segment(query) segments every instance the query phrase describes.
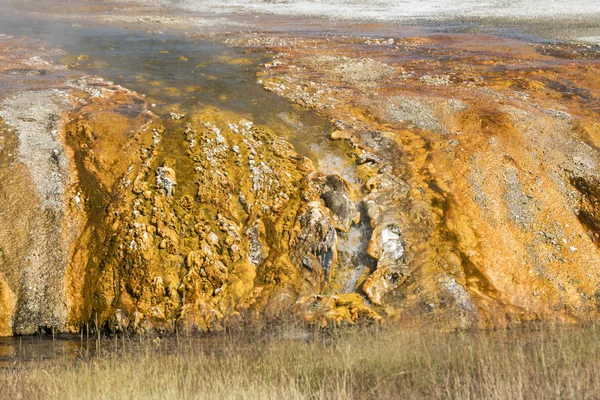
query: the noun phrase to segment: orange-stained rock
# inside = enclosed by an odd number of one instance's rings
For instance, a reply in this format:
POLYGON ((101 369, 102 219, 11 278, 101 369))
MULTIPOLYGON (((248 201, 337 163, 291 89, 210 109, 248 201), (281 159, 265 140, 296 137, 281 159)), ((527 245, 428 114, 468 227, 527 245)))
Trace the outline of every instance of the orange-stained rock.
POLYGON ((587 321, 596 318, 600 303, 599 114, 598 56, 565 45, 541 46, 505 39, 445 35, 423 38, 396 38, 387 46, 376 46, 351 38, 294 40, 295 45, 277 49, 277 59, 259 74, 265 88, 330 119, 332 126, 322 139, 340 147, 352 165, 338 174, 326 167, 345 161, 304 159, 279 132, 229 110, 209 106, 189 110, 178 104, 153 113, 144 96, 96 77, 65 77, 60 67, 31 57, 44 52, 38 45, 15 49, 9 54, 0 44, 0 70, 45 71, 37 89, 15 91, 0 100, 0 335, 48 330, 75 331, 89 323, 113 331, 215 331, 246 320, 257 320, 290 315, 319 326, 367 321, 424 319, 447 329, 473 326, 494 327, 529 320, 587 321))
POLYGON ((521 319, 586 320, 596 318, 600 296, 600 255, 598 248, 597 208, 599 117, 598 53, 575 45, 539 45, 487 36, 444 35, 417 42, 411 38, 394 38, 394 46, 368 49, 370 60, 363 57, 369 44, 350 38, 298 41, 294 47, 269 47, 278 54, 276 62, 258 74, 265 88, 302 105, 316 110, 337 124, 332 138, 351 139, 363 174, 362 199, 373 229, 367 252, 377 260, 377 266, 361 287, 370 302, 399 309, 401 318, 415 317, 441 321, 444 326, 501 326, 521 319), (373 65, 372 74, 352 66, 373 65), (331 57, 333 51, 344 56, 331 57))

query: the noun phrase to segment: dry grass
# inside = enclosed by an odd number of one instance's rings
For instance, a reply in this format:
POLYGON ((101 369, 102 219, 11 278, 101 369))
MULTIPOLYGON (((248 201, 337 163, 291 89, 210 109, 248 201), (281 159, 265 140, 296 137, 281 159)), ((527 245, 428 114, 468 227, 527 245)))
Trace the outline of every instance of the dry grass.
POLYGON ((0 398, 13 399, 254 399, 398 399, 431 398, 489 399, 600 398, 600 329, 593 325, 584 327, 531 327, 527 329, 486 332, 437 333, 424 330, 357 328, 334 332, 307 335, 298 330, 289 328, 278 333, 228 334, 215 337, 153 340, 144 338, 114 339, 101 342, 101 356, 89 356, 74 360, 65 358, 23 363, 0 370, 0 398))

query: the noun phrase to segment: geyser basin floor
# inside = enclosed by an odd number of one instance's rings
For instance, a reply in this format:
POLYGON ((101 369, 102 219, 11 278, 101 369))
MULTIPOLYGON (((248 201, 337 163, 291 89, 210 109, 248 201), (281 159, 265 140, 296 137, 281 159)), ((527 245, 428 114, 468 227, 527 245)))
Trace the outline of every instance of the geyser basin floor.
POLYGON ((334 25, 324 21, 270 20, 273 32, 197 24, 181 15, 150 18, 111 13, 96 24, 92 13, 80 22, 3 17, 2 27, 15 38, 3 37, 2 101, 5 176, 2 275, 2 332, 76 331, 92 321, 105 331, 170 332, 178 329, 210 331, 252 320, 291 314, 316 326, 360 321, 425 320, 443 328, 496 327, 533 320, 586 321, 596 318, 600 289, 598 242, 598 50, 588 45, 544 43, 478 34, 438 33, 386 24, 334 25), (61 182, 61 212, 49 213, 36 172, 44 161, 61 182), (56 148, 47 149, 35 141, 35 127, 56 140, 56 148), (28 152, 13 150, 34 146, 48 155, 28 166, 28 152), (48 111, 37 117, 22 114, 29 105, 48 111), (38 264, 52 272, 52 284, 44 280, 38 264), (23 229, 17 224, 27 216, 28 225, 45 229, 23 229))

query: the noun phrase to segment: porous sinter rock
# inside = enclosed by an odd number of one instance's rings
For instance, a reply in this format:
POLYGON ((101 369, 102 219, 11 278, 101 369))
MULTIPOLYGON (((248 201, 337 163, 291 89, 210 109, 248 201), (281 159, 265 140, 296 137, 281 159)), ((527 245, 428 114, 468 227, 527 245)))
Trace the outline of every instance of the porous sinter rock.
MULTIPOLYGON (((119 197, 110 204, 102 224, 107 230, 103 235, 106 254, 86 266, 95 279, 87 281, 85 291, 92 300, 89 310, 98 313, 98 318, 112 329, 159 330, 170 331, 175 328, 206 331, 221 328, 223 324, 234 323, 247 311, 259 318, 263 313, 275 315, 291 308, 299 297, 319 294, 326 286, 336 260, 337 245, 334 212, 327 208, 321 197, 334 191, 326 182, 336 182, 335 186, 344 186, 342 178, 317 174, 308 160, 298 156, 290 145, 267 130, 223 111, 209 109, 192 114, 181 120, 165 121, 165 126, 156 122, 140 130, 132 140, 139 146, 136 159, 129 165, 123 165, 123 176, 111 192, 119 197)), ((66 128, 76 147, 88 149, 96 147, 84 138, 102 136, 103 132, 87 119, 83 117, 66 128)), ((342 223, 356 210, 349 210, 342 192, 339 208, 342 223)), ((334 307, 365 307, 363 299, 354 299, 334 307)), ((101 180, 102 170, 92 167, 97 180, 101 180)))
POLYGON ((2 149, 2 204, 0 284, 0 333, 30 334, 41 330, 74 331, 89 323, 111 330, 206 331, 235 323, 243 317, 260 318, 303 312, 299 304, 320 302, 321 315, 309 317, 319 323, 351 321, 363 315, 376 320, 380 318, 361 296, 322 294, 336 275, 338 232, 347 232, 359 218, 350 186, 341 176, 319 174, 308 159, 299 156, 289 144, 272 132, 230 112, 210 108, 182 114, 165 113, 164 117, 150 113, 144 97, 96 77, 61 79, 58 68, 44 61, 50 79, 42 81, 43 90, 16 91, 1 103, 0 115, 4 120, 2 149))
POLYGON ((4 36, 0 42, 0 50, 3 56, 0 62, 0 72, 5 78, 0 107, 0 335, 33 333, 44 328, 65 330, 68 317, 66 274, 70 247, 76 238, 79 227, 77 219, 72 217, 65 200, 74 182, 68 148, 64 146, 62 135, 63 114, 73 106, 66 90, 54 88, 52 84, 44 85, 42 76, 52 77, 61 73, 62 69, 51 64, 40 57, 41 46, 29 40, 27 48, 19 47, 13 38, 4 36), (23 87, 22 81, 30 81, 32 76, 38 77, 39 90, 11 93, 12 85, 23 87))
POLYGON ((230 43, 240 46, 261 44, 278 55, 258 75, 265 88, 330 118, 336 129, 330 138, 352 143, 362 182, 355 186, 373 229, 367 253, 377 260, 376 269, 362 282, 361 290, 371 303, 395 310, 395 317, 436 321, 445 327, 500 326, 524 320, 587 320, 595 318, 600 308, 600 274, 598 189, 600 124, 598 52, 585 45, 532 45, 520 41, 483 36, 445 36, 422 38, 415 37, 315 39, 283 38, 272 40, 258 36, 230 43), (372 66, 368 71, 355 65, 372 66), (278 46, 277 41, 295 45, 278 46))
POLYGON ((10 54, 0 60, 0 76, 9 87, 0 102, 0 334, 27 334, 42 330, 75 331, 89 324, 113 331, 215 331, 237 323, 289 315, 319 326, 367 320, 420 320, 449 329, 473 326, 490 327, 528 320, 589 320, 597 317, 600 301, 599 123, 598 57, 592 50, 568 45, 534 46, 517 41, 485 37, 474 40, 450 35, 424 38, 311 38, 229 38, 230 45, 261 44, 279 54, 259 74, 265 88, 332 119, 330 132, 323 132, 323 140, 333 139, 355 162, 343 176, 317 170, 311 160, 303 157, 278 132, 234 112, 208 106, 183 110, 181 104, 166 104, 153 113, 145 97, 99 78, 67 74, 44 59, 40 48, 25 51, 12 44, 10 54), (35 90, 24 90, 30 76, 40 71, 35 90))
POLYGON ((21 91, 0 102, 0 116, 3 120, 2 135, 0 186, 3 200, 0 204, 2 220, 0 227, 1 258, 0 271, 0 300, 2 304, 0 324, 3 333, 29 334, 45 330, 64 331, 77 330, 83 322, 72 315, 82 308, 85 301, 81 280, 85 278, 85 266, 81 264, 91 256, 99 215, 107 200, 104 196, 116 177, 109 175, 127 156, 114 157, 115 153, 123 149, 117 140, 119 129, 126 133, 137 124, 124 117, 127 123, 119 124, 118 117, 99 109, 93 118, 103 118, 115 131, 102 151, 113 151, 112 157, 89 147, 85 154, 69 145, 70 139, 65 136, 65 125, 73 118, 69 112, 81 112, 97 104, 93 97, 86 94, 102 91, 102 99, 109 99, 114 107, 141 98, 119 87, 105 83, 99 79, 82 79, 63 83, 63 90, 52 89, 21 91), (91 177, 89 171, 82 168, 87 165, 106 170, 102 180, 90 191, 86 190, 91 177))
POLYGON ((70 185, 69 163, 59 136, 60 128, 60 113, 69 108, 65 92, 48 90, 47 91, 23 92, 4 101, 1 105, 0 115, 18 134, 18 144, 11 155, 12 161, 2 162, 6 172, 3 181, 5 201, 2 208, 7 214, 0 229, 2 240, 3 265, 12 284, 4 287, 7 292, 11 286, 16 288, 19 299, 12 322, 15 332, 21 334, 35 333, 39 327, 64 327, 68 313, 65 301, 65 270, 68 260, 68 249, 74 238, 70 229, 76 231, 77 227, 66 220, 67 214, 64 205, 65 188, 70 185), (16 182, 22 178, 25 182, 16 182))

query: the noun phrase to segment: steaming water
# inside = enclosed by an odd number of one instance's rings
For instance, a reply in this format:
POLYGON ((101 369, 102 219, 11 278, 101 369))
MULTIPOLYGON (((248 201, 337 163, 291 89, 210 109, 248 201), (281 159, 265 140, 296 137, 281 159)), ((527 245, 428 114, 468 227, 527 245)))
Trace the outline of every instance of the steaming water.
POLYGON ((268 61, 267 55, 255 53, 249 55, 240 50, 200 38, 190 38, 162 33, 135 32, 113 27, 80 27, 65 23, 0 17, 0 34, 38 38, 48 43, 48 47, 58 47, 75 56, 81 55, 80 59, 71 58, 71 68, 89 74, 97 75, 140 93, 147 94, 149 101, 157 104, 156 113, 167 112, 176 103, 183 111, 200 109, 211 106, 236 113, 261 125, 267 126, 293 144, 299 153, 311 159, 318 165, 321 158, 326 154, 332 154, 350 163, 342 147, 328 141, 329 122, 313 112, 304 110, 289 103, 284 99, 263 89, 256 81, 256 66, 262 61, 268 61))
MULTIPOLYGON (((320 170, 341 175, 354 184, 359 184, 353 160, 346 155, 350 150, 344 142, 329 140, 330 123, 313 112, 304 110, 265 90, 255 80, 256 67, 260 62, 268 60, 267 55, 258 53, 246 54, 241 50, 228 47, 210 40, 159 33, 136 32, 112 27, 82 27, 64 23, 0 17, 0 34, 36 38, 48 43, 48 48, 57 47, 73 55, 62 60, 57 55, 55 61, 69 63, 72 70, 99 76, 148 96, 149 103, 156 103, 155 114, 167 113, 174 106, 185 112, 211 107, 233 112, 260 125, 266 126, 291 142, 299 153, 311 159, 320 170)), ((10 363, 14 358, 25 359, 61 354, 74 357, 81 353, 82 346, 77 337, 62 336, 58 341, 7 339, 0 340, 0 363, 10 363)), ((373 261, 364 254, 370 235, 368 221, 363 217, 362 222, 340 237, 340 258, 348 275, 344 286, 347 291, 352 291, 361 272, 366 268, 373 268, 373 261)))

